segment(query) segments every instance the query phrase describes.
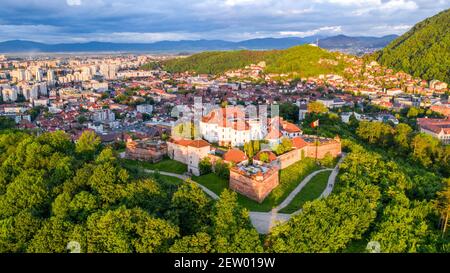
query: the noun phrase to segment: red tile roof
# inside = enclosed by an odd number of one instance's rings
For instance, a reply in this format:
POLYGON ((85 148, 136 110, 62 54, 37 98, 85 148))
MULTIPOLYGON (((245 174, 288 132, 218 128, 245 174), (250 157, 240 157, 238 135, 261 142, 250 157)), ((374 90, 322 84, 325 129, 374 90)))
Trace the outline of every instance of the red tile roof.
POLYGON ((230 162, 236 163, 236 164, 244 161, 248 159, 244 152, 238 149, 232 149, 225 153, 223 157, 225 161, 230 162))
POLYGON ((308 146, 308 144, 303 138, 299 137, 296 137, 292 139, 292 143, 294 148, 300 149, 304 147, 308 146))
POLYGON ((277 139, 281 138, 283 136, 281 132, 277 129, 275 128, 271 128, 267 135, 266 134, 266 139, 274 140, 277 139))
POLYGON ((298 133, 302 132, 302 131, 299 127, 292 123, 286 121, 282 121, 282 126, 283 130, 289 133, 298 133))
POLYGON ((417 121, 420 127, 429 131, 431 131, 438 134, 442 131, 446 134, 450 134, 450 119, 436 119, 422 118, 418 118, 417 121))
POLYGON ((206 147, 211 145, 206 141, 204 140, 193 140, 181 139, 179 140, 173 140, 172 142, 175 144, 187 147, 190 146, 190 147, 201 148, 206 147))

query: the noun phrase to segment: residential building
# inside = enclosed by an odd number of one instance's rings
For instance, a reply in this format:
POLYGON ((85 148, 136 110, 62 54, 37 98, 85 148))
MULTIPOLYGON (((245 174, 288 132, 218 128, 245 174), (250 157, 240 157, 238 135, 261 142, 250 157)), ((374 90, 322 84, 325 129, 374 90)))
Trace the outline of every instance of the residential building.
POLYGON ((197 176, 200 176, 199 164, 202 159, 209 156, 211 151, 211 147, 209 143, 203 140, 187 140, 183 139, 179 140, 173 140, 173 139, 167 142, 167 152, 168 156, 172 159, 180 162, 186 164, 188 168, 188 172, 197 176))
POLYGON ((442 143, 447 145, 450 144, 450 118, 440 119, 418 118, 417 121, 421 131, 422 132, 433 136, 440 140, 442 143))
POLYGON ((153 105, 149 104, 144 104, 140 105, 137 105, 136 108, 137 112, 142 113, 148 114, 152 114, 153 110, 153 105))

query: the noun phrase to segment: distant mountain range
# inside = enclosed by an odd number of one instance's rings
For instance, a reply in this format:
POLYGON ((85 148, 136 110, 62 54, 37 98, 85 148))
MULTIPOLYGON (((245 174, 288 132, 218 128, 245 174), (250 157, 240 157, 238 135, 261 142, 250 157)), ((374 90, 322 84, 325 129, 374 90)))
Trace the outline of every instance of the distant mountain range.
POLYGON ((338 49, 359 48, 363 48, 376 49, 383 48, 398 37, 398 35, 389 35, 381 37, 351 37, 343 35, 334 36, 322 39, 319 42, 320 47, 328 49, 338 49))
POLYGON ((332 37, 313 36, 301 38, 297 37, 279 38, 268 38, 254 39, 238 42, 234 42, 219 40, 193 40, 171 41, 163 41, 152 43, 119 43, 99 42, 75 43, 47 44, 29 41, 19 40, 0 42, 0 53, 6 53, 35 52, 47 52, 51 53, 60 52, 196 52, 216 50, 235 50, 246 49, 253 50, 286 49, 298 45, 314 43, 318 40, 320 47, 331 49, 366 48, 382 48, 398 37, 393 35, 382 37, 352 37, 341 35, 332 37))

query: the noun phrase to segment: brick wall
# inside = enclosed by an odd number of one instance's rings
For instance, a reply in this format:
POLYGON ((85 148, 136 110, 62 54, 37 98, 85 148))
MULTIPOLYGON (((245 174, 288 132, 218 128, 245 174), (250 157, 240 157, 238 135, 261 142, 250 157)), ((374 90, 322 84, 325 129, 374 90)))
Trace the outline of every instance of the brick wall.
POLYGON ((167 153, 167 147, 165 144, 157 145, 152 145, 142 146, 135 142, 127 142, 126 147, 126 158, 134 160, 138 160, 147 161, 154 163, 161 161, 167 153))
POLYGON ((278 173, 278 169, 273 169, 269 171, 266 175, 262 176, 254 176, 250 177, 242 174, 233 167, 230 172, 230 181, 229 185, 231 189, 244 195, 251 199, 256 201, 260 203, 269 195, 271 191, 279 185, 278 173))
MULTIPOLYGON (((301 160, 302 160, 302 151, 305 149, 303 148, 301 149, 296 149, 284 154, 279 156, 277 162, 279 169, 284 169, 296 163, 301 160)), ((305 157, 307 153, 305 151, 304 153, 305 157)))
MULTIPOLYGON (((318 159, 322 159, 329 153, 334 157, 341 155, 341 143, 337 141, 333 141, 326 143, 322 143, 318 146, 317 151, 317 155, 318 159)), ((314 144, 310 144, 312 145, 307 146, 306 152, 306 156, 308 157, 315 158, 316 156, 316 147, 314 144)))

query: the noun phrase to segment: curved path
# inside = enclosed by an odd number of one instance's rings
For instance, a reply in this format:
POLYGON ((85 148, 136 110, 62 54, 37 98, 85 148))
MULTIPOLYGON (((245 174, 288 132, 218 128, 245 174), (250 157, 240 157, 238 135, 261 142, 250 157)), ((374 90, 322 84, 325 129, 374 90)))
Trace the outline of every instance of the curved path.
MULTIPOLYGON (((339 172, 339 167, 347 155, 343 153, 338 163, 334 169, 322 169, 314 172, 308 175, 288 196, 281 204, 274 208, 269 212, 249 212, 251 222, 260 234, 267 234, 274 226, 287 221, 294 215, 301 213, 301 209, 291 214, 284 214, 278 212, 290 204, 297 194, 309 183, 313 177, 322 172, 332 170, 332 173, 330 174, 326 188, 319 198, 326 198, 331 194, 334 188, 336 178, 339 172)), ((208 195, 215 200, 219 200, 219 196, 204 186, 192 180, 189 176, 166 172, 159 171, 160 175, 175 177, 184 180, 190 179, 195 184, 199 186, 208 195)), ((150 173, 155 173, 155 170, 147 170, 146 168, 145 172, 150 173)))
MULTIPOLYGON (((262 212, 250 212, 250 218, 252 223, 260 234, 265 234, 269 233, 271 229, 275 226, 279 224, 287 221, 293 216, 301 213, 301 209, 291 214, 287 214, 279 213, 279 211, 287 206, 303 188, 305 186, 309 183, 314 176, 320 173, 332 169, 324 169, 314 172, 307 176, 287 198, 278 206, 271 211, 266 213, 262 212)), ((338 174, 340 165, 347 155, 343 153, 341 158, 336 166, 332 171, 329 177, 326 189, 324 191, 319 198, 327 197, 331 194, 334 187, 335 181, 338 174)))
MULTIPOLYGON (((190 181, 200 187, 205 193, 209 195, 212 199, 217 200, 219 199, 219 196, 212 191, 210 190, 206 187, 196 182, 189 177, 189 176, 172 173, 160 171, 157 172, 160 174, 166 176, 174 177, 182 180, 185 181, 189 179, 190 179, 190 181)), ((147 170, 146 168, 145 172, 150 173, 154 173, 157 171, 153 170, 147 170)))
POLYGON ((306 177, 304 179, 288 196, 281 204, 271 210, 277 212, 283 209, 288 206, 297 195, 310 181, 313 178, 320 173, 333 170, 334 169, 321 169, 310 174, 306 177))

